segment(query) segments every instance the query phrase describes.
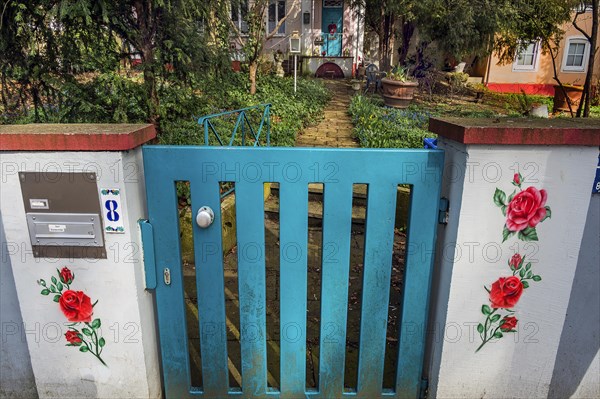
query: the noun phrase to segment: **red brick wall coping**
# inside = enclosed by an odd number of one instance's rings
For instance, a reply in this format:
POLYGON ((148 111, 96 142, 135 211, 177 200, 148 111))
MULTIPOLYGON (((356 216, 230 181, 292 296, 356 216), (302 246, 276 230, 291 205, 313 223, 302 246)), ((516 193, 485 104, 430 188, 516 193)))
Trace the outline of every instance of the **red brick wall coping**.
POLYGON ((156 131, 154 125, 148 124, 27 124, 25 125, 0 125, 0 151, 116 151, 129 150, 139 146, 151 140, 156 137, 156 131))
POLYGON ((429 125, 429 130, 443 137, 465 144, 530 145, 562 145, 585 146, 600 146, 600 118, 557 118, 553 119, 535 118, 500 118, 496 119, 486 118, 449 118, 430 118, 429 125))

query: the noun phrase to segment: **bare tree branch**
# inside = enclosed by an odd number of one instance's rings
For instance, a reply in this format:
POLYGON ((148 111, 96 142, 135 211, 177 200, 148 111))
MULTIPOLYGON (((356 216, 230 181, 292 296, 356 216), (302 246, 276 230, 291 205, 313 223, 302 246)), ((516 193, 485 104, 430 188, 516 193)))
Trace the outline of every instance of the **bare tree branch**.
POLYGON ((288 17, 291 15, 295 8, 299 0, 294 0, 290 6, 286 14, 278 23, 273 30, 273 31, 268 34, 267 35, 265 39, 266 40, 273 38, 288 17))
MULTIPOLYGON (((590 35, 580 27, 577 24, 577 20, 579 16, 585 13, 585 8, 583 12, 579 11, 577 11, 572 23, 576 30, 578 30, 591 44, 592 40, 592 39, 590 35)), ((585 3, 584 6, 585 7, 585 3)))
POLYGON ((231 18, 228 18, 229 23, 233 30, 236 37, 235 39, 240 46, 242 46, 245 44, 244 43, 241 32, 240 31, 231 18))

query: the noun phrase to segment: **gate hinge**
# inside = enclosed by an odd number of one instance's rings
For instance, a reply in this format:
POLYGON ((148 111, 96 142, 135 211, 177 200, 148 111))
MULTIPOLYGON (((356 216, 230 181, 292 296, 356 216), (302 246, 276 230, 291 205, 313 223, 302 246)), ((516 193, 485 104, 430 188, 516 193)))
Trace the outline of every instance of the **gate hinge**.
POLYGON ((428 380, 427 378, 423 378, 421 381, 420 386, 419 399, 426 399, 428 394, 428 380))
POLYGON ((438 223, 440 224, 444 224, 444 225, 448 224, 449 218, 449 201, 446 197, 441 197, 439 202, 439 206, 438 223))
POLYGON ((145 284, 147 290, 152 290, 156 288, 157 284, 154 245, 153 229, 148 220, 139 220, 138 222, 141 230, 143 262, 145 274, 145 284))

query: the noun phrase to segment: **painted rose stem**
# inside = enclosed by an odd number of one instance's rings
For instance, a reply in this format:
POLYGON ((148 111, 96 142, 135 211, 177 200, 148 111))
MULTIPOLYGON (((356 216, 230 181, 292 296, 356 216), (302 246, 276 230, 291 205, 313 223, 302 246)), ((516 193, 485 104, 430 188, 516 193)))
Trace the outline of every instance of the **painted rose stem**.
MULTIPOLYGON (((476 353, 487 343, 494 339, 500 339, 507 333, 516 332, 518 320, 513 309, 517 304, 525 289, 530 288, 530 282, 538 282, 542 280, 540 275, 534 274, 531 262, 525 263, 525 257, 516 252, 508 261, 508 266, 513 275, 506 277, 501 277, 493 283, 490 288, 483 286, 488 293, 490 305, 486 304, 482 305, 481 312, 486 317, 484 322, 476 326, 482 342, 475 351, 476 353)), ((493 201, 501 210, 506 219, 502 234, 502 243, 516 234, 517 238, 524 241, 539 241, 536 228, 538 224, 551 217, 551 208, 546 205, 547 193, 532 186, 525 189, 521 188, 524 182, 521 173, 515 173, 511 184, 516 187, 507 200, 506 193, 498 188, 494 192, 493 201)))
POLYGON ((52 275, 50 285, 43 279, 38 280, 38 284, 43 287, 41 293, 42 295, 47 296, 54 293, 53 301, 58 303, 61 310, 67 319, 72 323, 67 325, 69 329, 65 334, 65 338, 67 342, 66 346, 70 346, 79 347, 79 351, 83 353, 89 352, 99 360, 103 365, 108 366, 100 356, 106 343, 105 339, 99 335, 99 329, 101 326, 101 319, 92 319, 94 306, 99 302, 97 301, 92 304, 90 297, 86 295, 83 291, 76 291, 69 289, 75 277, 74 273, 65 266, 60 270, 57 269, 58 278, 52 275))

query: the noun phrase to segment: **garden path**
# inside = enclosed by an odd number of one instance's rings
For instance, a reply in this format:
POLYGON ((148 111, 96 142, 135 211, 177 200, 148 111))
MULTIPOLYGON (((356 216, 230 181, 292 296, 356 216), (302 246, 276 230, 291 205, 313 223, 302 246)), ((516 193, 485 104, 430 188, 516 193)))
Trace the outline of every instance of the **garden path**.
POLYGON ((345 80, 326 80, 325 84, 332 94, 332 98, 329 103, 325 106, 324 114, 324 118, 318 125, 307 128, 299 134, 296 140, 296 147, 336 147, 340 148, 344 147, 351 148, 359 146, 358 142, 353 138, 353 125, 350 117, 348 111, 353 91, 348 85, 345 80))

